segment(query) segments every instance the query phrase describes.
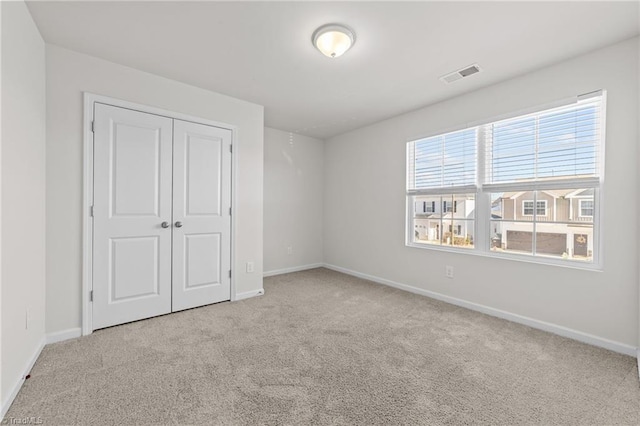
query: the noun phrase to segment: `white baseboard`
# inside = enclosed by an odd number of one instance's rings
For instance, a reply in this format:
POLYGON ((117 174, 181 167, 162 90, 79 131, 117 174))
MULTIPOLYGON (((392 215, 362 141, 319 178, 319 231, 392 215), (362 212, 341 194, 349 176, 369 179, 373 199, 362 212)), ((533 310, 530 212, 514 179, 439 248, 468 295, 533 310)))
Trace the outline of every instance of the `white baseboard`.
POLYGON ((425 296, 489 315, 504 319, 572 339, 595 346, 601 347, 616 352, 640 358, 640 349, 630 345, 610 340, 555 324, 542 321, 501 310, 434 292, 385 279, 351 270, 341 267, 325 263, 324 267, 336 271, 413 293, 425 296))
POLYGON ((82 333, 80 327, 76 328, 73 328, 52 333, 48 333, 46 336, 46 344, 56 343, 59 342, 79 337, 81 337, 82 333))
POLYGON ((0 421, 2 420, 17 395, 23 384, 26 376, 30 372, 41 353, 45 345, 62 341, 82 336, 80 327, 47 334, 42 340, 37 349, 29 360, 19 381, 14 386, 11 392, 8 396, 2 403, 0 414, 0 421))
POLYGON ((323 263, 314 263, 316 264, 311 264, 293 267, 280 269, 276 270, 267 271, 263 273, 263 277, 267 277, 284 274, 289 273, 302 271, 310 269, 319 268, 325 266, 323 263))
POLYGON ((264 289, 258 289, 260 290, 255 290, 247 292, 239 293, 237 293, 235 298, 234 301, 238 301, 258 296, 264 295, 264 289))
POLYGON ((29 359, 26 365, 23 370, 23 373, 18 381, 14 385, 7 397, 2 401, 2 405, 0 408, 0 422, 3 419, 21 388, 25 380, 25 377, 29 374, 43 349, 45 345, 46 339, 43 337, 41 341, 38 345, 35 351, 29 359))

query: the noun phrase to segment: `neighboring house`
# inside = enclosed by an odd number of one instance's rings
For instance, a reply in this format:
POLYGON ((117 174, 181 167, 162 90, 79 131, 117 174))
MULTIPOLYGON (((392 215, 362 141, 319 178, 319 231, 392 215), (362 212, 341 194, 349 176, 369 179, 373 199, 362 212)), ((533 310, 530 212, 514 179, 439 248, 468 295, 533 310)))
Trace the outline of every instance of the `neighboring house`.
POLYGON ((419 242, 439 244, 442 238, 442 244, 451 245, 469 246, 473 245, 474 215, 475 202, 473 198, 459 197, 454 199, 447 197, 417 197, 414 206, 414 231, 415 241, 419 242))
MULTIPOLYGON (((501 194, 491 204, 491 250, 533 253, 534 212, 535 216, 535 254, 590 260, 593 253, 593 218, 594 212, 593 189, 539 191, 536 199, 533 191, 511 192, 501 194)), ((420 243, 465 246, 473 246, 475 199, 459 196, 455 198, 434 196, 435 197, 416 197, 414 204, 414 241, 420 243)))
POLYGON ((501 250, 531 252, 533 245, 533 230, 534 212, 536 225, 535 245, 537 254, 589 259, 593 252, 593 218, 594 212, 593 189, 585 190, 551 190, 538 192, 536 202, 532 191, 505 193, 493 203, 492 210, 502 218, 492 230, 496 236, 492 241, 492 249, 501 250))

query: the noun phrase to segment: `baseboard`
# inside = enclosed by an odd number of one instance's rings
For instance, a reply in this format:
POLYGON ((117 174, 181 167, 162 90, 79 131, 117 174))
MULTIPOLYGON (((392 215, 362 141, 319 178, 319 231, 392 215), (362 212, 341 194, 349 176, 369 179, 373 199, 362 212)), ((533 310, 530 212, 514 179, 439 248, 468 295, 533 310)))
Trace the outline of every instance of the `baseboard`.
POLYGON ((59 342, 79 337, 82 335, 81 328, 77 327, 79 328, 74 328, 60 331, 52 333, 48 333, 46 336, 46 344, 56 343, 59 342))
POLYGON ((247 292, 239 293, 237 293, 235 298, 234 301, 238 301, 258 296, 264 295, 264 289, 258 289, 260 290, 255 290, 247 292))
POLYGON ((289 273, 302 271, 310 269, 319 268, 325 266, 323 263, 314 263, 316 264, 311 264, 293 267, 280 269, 276 270, 267 271, 263 273, 263 277, 267 277, 284 274, 289 273))
POLYGON ((449 296, 370 275, 329 264, 325 264, 324 267, 339 272, 413 293, 425 296, 448 303, 531 327, 552 333, 588 344, 635 357, 640 357, 640 348, 596 336, 551 323, 546 322, 527 317, 449 296))
POLYGON ((7 397, 2 403, 2 405, 0 408, 0 423, 3 419, 21 388, 25 380, 25 377, 29 374, 43 349, 45 345, 46 339, 43 337, 41 341, 37 346, 36 350, 28 361, 19 380, 15 384, 7 397))

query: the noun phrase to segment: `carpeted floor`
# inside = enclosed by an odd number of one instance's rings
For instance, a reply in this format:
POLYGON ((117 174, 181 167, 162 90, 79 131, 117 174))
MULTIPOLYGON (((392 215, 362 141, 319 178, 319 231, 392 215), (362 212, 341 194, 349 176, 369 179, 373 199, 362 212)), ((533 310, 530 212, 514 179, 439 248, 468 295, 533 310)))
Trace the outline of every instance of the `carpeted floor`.
POLYGON ((257 424, 290 425, 321 424, 430 424, 565 424, 588 425, 640 424, 640 391, 636 361, 628 357, 433 300, 323 269, 265 278, 265 296, 234 303, 224 303, 102 330, 90 336, 47 346, 4 420, 37 416, 47 425, 52 424, 257 424))

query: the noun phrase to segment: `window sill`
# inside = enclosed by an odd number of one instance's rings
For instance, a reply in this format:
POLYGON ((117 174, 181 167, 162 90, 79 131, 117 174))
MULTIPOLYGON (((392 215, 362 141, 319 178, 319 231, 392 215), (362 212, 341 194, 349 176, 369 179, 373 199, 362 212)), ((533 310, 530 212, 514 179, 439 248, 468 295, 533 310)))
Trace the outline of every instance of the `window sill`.
POLYGON ((588 263, 577 260, 567 260, 543 257, 536 257, 523 254, 503 253, 487 251, 482 251, 478 248, 459 248, 447 246, 433 245, 410 242, 405 244, 406 247, 444 252, 482 257, 535 264, 555 266, 564 268, 575 269, 586 271, 603 272, 602 265, 594 262, 588 263))

